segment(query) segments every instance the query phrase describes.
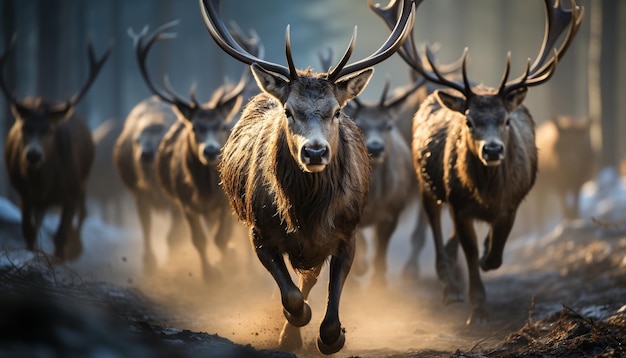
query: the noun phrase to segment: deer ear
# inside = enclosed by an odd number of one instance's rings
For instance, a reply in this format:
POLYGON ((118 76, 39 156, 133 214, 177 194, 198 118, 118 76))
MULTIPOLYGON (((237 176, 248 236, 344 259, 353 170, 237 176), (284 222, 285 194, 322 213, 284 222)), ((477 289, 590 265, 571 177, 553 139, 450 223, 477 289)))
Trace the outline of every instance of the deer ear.
POLYGON ((289 95, 289 83, 277 75, 269 72, 264 69, 260 66, 255 63, 253 63, 250 68, 258 86, 265 92, 275 97, 283 104, 287 101, 288 93, 289 95))
POLYGON ((13 103, 10 107, 13 115, 17 122, 18 121, 24 120, 22 119, 27 116, 27 112, 28 110, 22 106, 18 104, 13 103))
POLYGON ((460 96, 439 90, 436 90, 434 93, 438 102, 440 105, 449 109, 464 114, 467 107, 466 99, 464 96, 460 96))
POLYGON ((505 106, 509 112, 510 112, 514 111, 517 107, 521 105, 525 98, 527 93, 527 88, 524 87, 514 91, 506 95, 505 99, 504 97, 505 106))
POLYGON ((231 120, 234 115, 239 111, 243 102, 243 95, 234 96, 219 104, 219 110, 222 115, 227 121, 231 120))
POLYGON ((335 82, 337 99, 341 107, 344 107, 348 101, 358 96, 366 87, 374 72, 374 68, 368 68, 351 76, 342 78, 335 82))
POLYGON ((73 115, 74 111, 74 107, 68 103, 64 103, 62 104, 56 105, 49 108, 48 114, 53 124, 57 125, 63 122, 68 119, 73 115))

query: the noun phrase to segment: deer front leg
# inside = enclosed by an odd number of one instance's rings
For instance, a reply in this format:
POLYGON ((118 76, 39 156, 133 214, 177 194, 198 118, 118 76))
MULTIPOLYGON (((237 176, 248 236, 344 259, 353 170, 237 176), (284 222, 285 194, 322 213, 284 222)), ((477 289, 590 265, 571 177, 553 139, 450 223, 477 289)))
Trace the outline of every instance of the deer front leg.
POLYGON ((502 263, 502 257, 505 244, 514 224, 515 216, 515 212, 501 217, 491 225, 491 228, 487 237, 485 240, 485 249, 482 257, 480 261, 480 265, 483 270, 486 271, 499 268, 502 263))
POLYGON ((472 308, 472 312, 466 322, 468 325, 485 323, 488 319, 488 313, 486 307, 486 292, 480 276, 478 257, 479 255, 477 241, 472 219, 464 217, 455 212, 452 217, 458 240, 462 247, 465 254, 469 278, 469 297, 472 308))
POLYGON ((190 229, 193 244, 198 254, 200 259, 202 272, 205 283, 209 284, 221 279, 221 276, 217 270, 213 267, 209 263, 206 251, 207 239, 199 215, 188 208, 184 208, 184 214, 190 229))
POLYGON ((282 252, 276 247, 266 245, 260 232, 255 228, 251 229, 252 241, 257 255, 260 261, 273 277, 279 287, 283 308, 283 312, 287 320, 293 325, 297 327, 301 327, 309 323, 311 318, 311 310, 303 294, 297 286, 292 281, 285 263, 282 252))
POLYGON ((34 251, 38 227, 38 225, 33 223, 33 211, 31 205, 24 200, 22 200, 22 208, 21 212, 22 216, 22 223, 21 221, 22 233, 27 247, 29 251, 34 251))
POLYGON ((151 275, 156 271, 157 261, 152 249, 151 238, 151 209, 148 203, 148 200, 140 194, 136 194, 135 199, 136 207, 143 235, 143 269, 145 274, 151 275))
POLYGON ((402 275, 404 279, 410 282, 418 280, 420 275, 419 262, 419 256, 425 244, 425 240, 427 228, 427 218, 423 209, 424 208, 418 208, 418 219, 410 238, 411 242, 411 251, 408 259, 403 268, 402 275))
POLYGON ((377 225, 375 233, 376 233, 375 241, 374 270, 372 280, 374 284, 385 286, 387 283, 386 279, 387 271, 387 255, 390 241, 394 231, 395 231, 398 221, 399 213, 394 212, 390 217, 377 225))
MULTIPOLYGON (((279 340, 279 346, 283 349, 291 351, 297 350, 303 346, 302 338, 300 330, 300 327, 292 325, 288 320, 284 323, 279 340)), ((316 283, 322 268, 322 264, 311 270, 303 272, 299 272, 299 286, 306 304, 306 301, 312 288, 316 283)))
MULTIPOLYGON (((63 261, 67 258, 66 247, 67 240, 72 230, 72 223, 74 216, 76 212, 76 204, 73 202, 67 202, 63 204, 62 210, 61 217, 58 229, 53 239, 55 247, 55 256, 62 261, 63 261)), ((72 259, 76 258, 81 252, 75 253, 74 251, 75 256, 70 258, 72 259)), ((82 246, 81 249, 82 252, 82 246)))
POLYGON ((436 254, 436 271, 440 282, 443 287, 443 302, 447 305, 451 303, 463 301, 464 299, 460 284, 456 279, 454 273, 454 268, 450 266, 450 261, 443 243, 443 239, 441 225, 441 205, 430 195, 425 192, 422 196, 423 207, 429 222, 431 228, 436 254))
POLYGON ((339 307, 342 290, 354 259, 355 251, 355 239, 353 233, 340 247, 335 255, 332 256, 330 263, 329 279, 327 303, 325 316, 320 326, 320 333, 316 343, 319 351, 324 354, 330 354, 338 352, 345 345, 345 332, 341 325, 339 318, 339 307))

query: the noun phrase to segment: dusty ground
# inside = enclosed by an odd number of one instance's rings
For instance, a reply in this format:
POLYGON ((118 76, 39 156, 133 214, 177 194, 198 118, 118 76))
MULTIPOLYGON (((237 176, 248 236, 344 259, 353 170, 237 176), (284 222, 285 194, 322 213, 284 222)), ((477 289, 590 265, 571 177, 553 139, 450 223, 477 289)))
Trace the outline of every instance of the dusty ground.
MULTIPOLYGON (((0 290, 3 301, 0 305, 0 337, 0 355, 51 357, 50 351, 66 349, 64 356, 95 356, 103 350, 117 354, 112 356, 152 357, 249 356, 280 357, 294 354, 279 351, 276 342, 283 321, 279 296, 274 283, 243 243, 239 248, 242 259, 221 283, 208 286, 201 281, 196 254, 192 250, 173 257, 161 253, 161 272, 157 277, 145 278, 140 272, 139 241, 131 245, 117 239, 100 239, 78 262, 66 265, 52 264, 44 254, 30 254, 21 249, 20 241, 10 240, 0 261, 0 290), (39 331, 33 332, 33 327, 48 327, 39 331)), ((547 236, 540 238, 513 238, 507 245, 503 267, 493 272, 483 273, 492 315, 491 323, 471 328, 464 324, 470 306, 465 303, 448 306, 442 305, 440 289, 432 271, 432 249, 427 246, 422 255, 423 274, 420 282, 406 282, 400 278, 399 269, 406 258, 400 256, 407 244, 398 239, 392 247, 388 288, 372 287, 367 278, 351 278, 344 292, 340 314, 346 333, 346 345, 335 357, 618 357, 626 355, 626 229, 621 225, 609 226, 588 220, 562 224, 547 236)), ((314 313, 312 322, 302 330, 306 348, 294 353, 299 357, 320 356, 313 345, 324 308, 326 280, 324 273, 309 299, 314 313)), ((6 240, 14 231, 9 226, 2 234, 6 240)), ((101 231, 100 236, 112 235, 101 231)))

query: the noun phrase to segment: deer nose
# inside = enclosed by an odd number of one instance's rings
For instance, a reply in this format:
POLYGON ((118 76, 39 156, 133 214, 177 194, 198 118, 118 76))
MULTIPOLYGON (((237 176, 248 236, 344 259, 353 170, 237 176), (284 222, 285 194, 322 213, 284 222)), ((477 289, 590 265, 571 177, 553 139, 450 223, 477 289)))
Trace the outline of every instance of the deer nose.
POLYGON ((327 152, 327 148, 325 147, 316 148, 310 147, 305 147, 304 150, 304 157, 309 159, 309 163, 314 164, 323 163, 323 159, 325 155, 327 152))
POLYGON ((39 163, 42 159, 42 154, 39 150, 31 149, 27 151, 26 155, 26 159, 29 164, 35 164, 39 163))
POLYGON ((205 158, 206 159, 210 161, 214 160, 218 157, 220 152, 220 148, 215 146, 205 146, 203 150, 203 154, 205 158))
POLYGON ((155 153, 152 151, 147 151, 145 150, 141 152, 140 156, 140 160, 145 163, 148 163, 153 161, 155 156, 155 153))
POLYGON ((371 142, 373 143, 368 143, 367 146, 368 151, 372 157, 377 157, 381 155, 384 152, 385 148, 383 143, 377 142, 371 142))
POLYGON ((490 160, 497 160, 501 159, 501 157, 504 151, 504 147, 502 144, 498 143, 488 143, 483 146, 482 152, 483 158, 489 161, 490 160))

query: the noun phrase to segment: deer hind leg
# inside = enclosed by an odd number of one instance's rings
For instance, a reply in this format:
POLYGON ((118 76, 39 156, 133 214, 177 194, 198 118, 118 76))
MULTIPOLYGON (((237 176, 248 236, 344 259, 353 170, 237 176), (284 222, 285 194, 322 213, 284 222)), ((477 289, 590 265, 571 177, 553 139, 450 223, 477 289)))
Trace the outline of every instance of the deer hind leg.
POLYGON ((186 232, 187 228, 184 224, 184 219, 182 211, 179 205, 173 204, 168 208, 171 220, 169 228, 167 233, 166 240, 170 254, 175 254, 179 253, 183 245, 184 240, 190 235, 186 232))
POLYGON ((472 307, 472 311, 466 322, 468 325, 473 324, 480 324, 488 321, 488 313, 486 307, 486 292, 480 276, 478 257, 479 255, 477 240, 473 225, 473 219, 461 217, 457 213, 453 213, 453 221, 457 238, 463 249, 466 259, 469 278, 469 297, 472 307))
MULTIPOLYGON (((281 348, 292 351, 301 348, 303 345, 300 327, 292 324, 287 320, 284 324, 280 334, 279 343, 281 348)), ((299 287, 302 293, 305 303, 313 286, 315 285, 322 268, 322 264, 312 270, 303 272, 299 272, 299 287)), ((310 321, 310 308, 308 311, 310 321)), ((285 312, 285 316, 289 313, 285 312)))
POLYGON ((336 254, 332 256, 330 263, 329 279, 327 303, 325 316, 320 325, 320 333, 317 342, 317 347, 320 352, 324 354, 330 354, 338 352, 345 345, 345 331, 341 325, 339 318, 339 307, 341 294, 355 255, 355 240, 353 236, 341 245, 336 254))

